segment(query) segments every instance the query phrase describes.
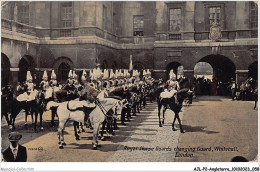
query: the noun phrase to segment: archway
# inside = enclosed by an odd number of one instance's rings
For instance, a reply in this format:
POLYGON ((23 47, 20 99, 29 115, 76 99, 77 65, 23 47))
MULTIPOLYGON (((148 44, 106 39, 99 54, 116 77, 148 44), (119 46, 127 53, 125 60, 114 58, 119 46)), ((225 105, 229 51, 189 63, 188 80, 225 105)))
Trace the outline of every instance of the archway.
POLYGON ((183 75, 183 69, 184 69, 182 65, 178 62, 172 62, 168 64, 166 68, 167 72, 167 77, 169 80, 169 74, 171 69, 173 69, 175 76, 176 74, 176 78, 177 80, 179 75, 180 76, 182 72, 183 75))
POLYGON ((226 83, 230 82, 230 80, 235 78, 235 72, 236 68, 233 62, 228 58, 224 56, 220 55, 208 55, 199 60, 198 62, 206 62, 210 64, 212 66, 213 70, 213 77, 214 77, 219 81, 226 83))
POLYGON ((253 79, 258 80, 258 62, 256 61, 252 63, 248 68, 249 72, 248 70, 248 77, 252 77, 253 79))
POLYGON ((211 65, 209 63, 205 62, 199 62, 195 65, 194 70, 194 74, 195 78, 194 79, 195 93, 198 95, 216 95, 217 93, 216 87, 217 88, 215 80, 213 80, 213 69, 211 65))
POLYGON ((203 77, 204 75, 204 78, 208 79, 212 79, 213 77, 213 69, 211 65, 209 63, 205 62, 199 62, 195 65, 194 70, 194 75, 197 77, 203 77))
POLYGON ((73 69, 74 66, 73 63, 70 58, 62 56, 62 57, 57 58, 57 59, 54 64, 53 66, 53 70, 54 68, 57 75, 57 79, 60 83, 61 80, 62 82, 67 80, 68 79, 68 75, 69 71, 73 69))
POLYGON ((213 69, 213 74, 214 82, 216 82, 217 86, 217 95, 225 95, 225 96, 230 94, 230 89, 228 89, 228 87, 230 83, 231 80, 235 80, 236 74, 235 76, 236 69, 235 64, 227 57, 220 55, 208 55, 199 60, 198 62, 205 62, 209 64, 210 64, 213 69))
POLYGON ((10 81, 10 67, 11 67, 9 59, 4 53, 1 53, 1 82, 2 86, 3 86, 7 85, 10 81))
POLYGON ((19 68, 18 81, 21 83, 25 81, 26 81, 26 77, 27 71, 31 71, 32 76, 35 68, 35 64, 33 58, 30 56, 27 55, 25 56, 20 60, 19 64, 19 68))
POLYGON ((68 79, 68 75, 71 68, 69 64, 65 62, 63 62, 59 65, 58 70, 58 80, 63 82, 67 80, 68 79))

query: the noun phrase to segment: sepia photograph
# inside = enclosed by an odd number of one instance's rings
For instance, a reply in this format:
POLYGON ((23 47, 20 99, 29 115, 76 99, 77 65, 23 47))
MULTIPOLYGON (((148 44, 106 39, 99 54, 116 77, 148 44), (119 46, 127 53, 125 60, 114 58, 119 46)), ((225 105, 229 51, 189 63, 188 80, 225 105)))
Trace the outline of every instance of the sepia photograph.
MULTIPOLYGON (((243 171, 259 171, 259 165, 249 166, 250 162, 258 162, 258 1, 1 1, 1 166, 1 170, 9 172, 12 164, 7 162, 60 162, 149 162, 196 162, 190 170, 202 171, 201 162, 248 162, 243 171)), ((241 171, 234 166, 230 171, 241 171)), ((212 171, 224 171, 219 167, 212 171)), ((24 171, 35 171, 29 168, 24 171)))

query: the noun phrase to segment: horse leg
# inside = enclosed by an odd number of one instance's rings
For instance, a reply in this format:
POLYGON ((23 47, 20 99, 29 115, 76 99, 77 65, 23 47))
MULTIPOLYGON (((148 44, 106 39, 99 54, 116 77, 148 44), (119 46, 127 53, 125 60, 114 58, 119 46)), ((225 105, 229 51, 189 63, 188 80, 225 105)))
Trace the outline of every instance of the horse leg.
POLYGON ((54 127, 55 125, 54 120, 56 112, 57 109, 53 108, 51 108, 52 116, 51 122, 51 126, 54 127))
POLYGON ((38 115, 38 111, 36 111, 35 114, 35 119, 34 128, 34 132, 37 133, 38 132, 37 129, 37 125, 38 115))
POLYGON ((175 114, 174 119, 172 125, 172 130, 175 131, 176 131, 175 127, 174 127, 177 116, 175 114))
POLYGON ((101 140, 104 141, 105 141, 104 133, 105 127, 107 123, 105 119, 102 123, 101 134, 101 140))
POLYGON ((95 151, 97 148, 97 142, 99 130, 98 132, 99 128, 99 125, 101 124, 96 123, 95 125, 94 123, 93 129, 93 133, 92 146, 95 151))
POLYGON ((114 129, 114 130, 118 130, 117 121, 117 119, 115 118, 113 123, 114 129))
POLYGON ((146 97, 144 97, 143 100, 143 106, 145 109, 146 105, 146 97))
POLYGON ((80 124, 82 132, 86 132, 85 131, 83 127, 83 123, 81 121, 80 124))
POLYGON ((78 133, 77 132, 77 123, 79 122, 74 121, 73 124, 74 128, 74 132, 76 140, 80 140, 79 137, 78 133))
POLYGON ((3 116, 4 115, 7 122, 8 126, 10 125, 10 121, 8 115, 8 113, 6 111, 3 115, 2 113, 1 120, 3 116))
POLYGON ((166 108, 164 106, 163 111, 163 118, 162 123, 164 126, 165 114, 166 108))
POLYGON ((28 126, 27 121, 28 111, 26 109, 25 114, 25 126, 28 126))
POLYGON ((133 108, 133 115, 136 116, 136 103, 134 103, 133 108))
POLYGON ((42 123, 43 119, 42 120, 43 114, 43 110, 44 109, 40 110, 40 129, 43 130, 44 130, 42 123))
POLYGON ((159 102, 158 103, 158 111, 159 123, 159 127, 162 127, 161 120, 160 121, 160 116, 161 106, 159 102))
POLYGON ((182 134, 183 133, 184 133, 181 123, 180 116, 179 118, 179 113, 175 113, 176 116, 179 123, 180 129, 182 134))
POLYGON ((63 128, 61 128, 61 142, 60 142, 62 146, 65 146, 66 144, 64 140, 64 134, 66 123, 69 121, 67 120, 64 124, 63 128))
POLYGON ((80 133, 81 133, 80 129, 79 128, 79 122, 76 122, 76 126, 79 134, 80 133))
POLYGON ((140 100, 137 104, 137 111, 139 114, 141 109, 142 111, 140 104, 140 100))

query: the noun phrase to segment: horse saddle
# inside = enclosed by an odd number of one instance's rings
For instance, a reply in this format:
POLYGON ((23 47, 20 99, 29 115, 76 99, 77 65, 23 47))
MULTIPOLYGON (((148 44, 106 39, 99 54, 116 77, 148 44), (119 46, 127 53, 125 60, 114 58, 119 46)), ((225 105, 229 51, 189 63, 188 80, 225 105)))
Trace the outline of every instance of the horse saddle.
POLYGON ((88 101, 82 100, 84 101, 75 100, 71 100, 73 101, 69 101, 67 105, 68 110, 73 111, 77 111, 79 110, 84 111, 86 107, 87 108, 94 108, 96 107, 95 103, 91 103, 88 101))

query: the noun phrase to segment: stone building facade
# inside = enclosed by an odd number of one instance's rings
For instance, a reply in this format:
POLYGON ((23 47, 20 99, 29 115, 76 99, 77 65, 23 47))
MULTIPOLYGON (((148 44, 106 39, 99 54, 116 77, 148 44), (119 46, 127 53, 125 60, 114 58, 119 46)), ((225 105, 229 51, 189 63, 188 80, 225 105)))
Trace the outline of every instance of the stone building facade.
POLYGON ((8 2, 2 3, 2 28, 1 32, 2 72, 2 83, 24 81, 27 70, 31 70, 37 83, 40 81, 44 70, 48 71, 50 76, 51 69, 55 69, 59 81, 66 80, 69 69, 75 69, 80 76, 82 69, 91 70, 100 62, 102 68, 112 69, 121 68, 128 68, 130 55, 132 55, 134 69, 151 69, 153 77, 167 79, 170 68, 176 70, 181 64, 184 69, 184 75, 192 81, 194 73, 194 66, 199 62, 208 62, 213 68, 215 76, 220 80, 226 81, 233 77, 239 84, 249 76, 257 77, 258 49, 258 24, 258 6, 253 2, 244 1, 214 2, 191 1, 171 2, 155 1, 147 2, 115 2, 103 1, 92 2, 81 1, 51 2, 45 1, 39 2, 22 2, 8 2), (218 24, 218 30, 210 31, 214 22, 218 24), (210 39, 209 33, 216 35, 217 39, 210 39))

